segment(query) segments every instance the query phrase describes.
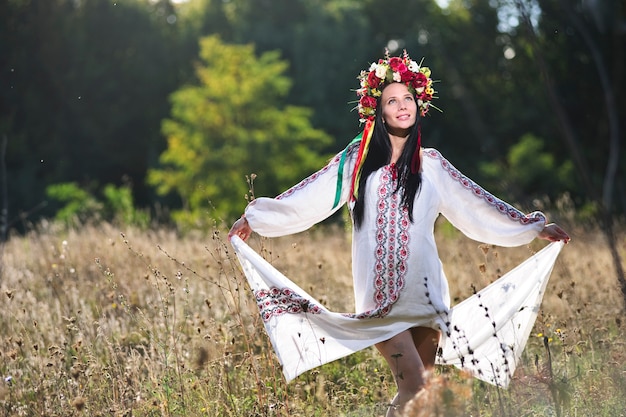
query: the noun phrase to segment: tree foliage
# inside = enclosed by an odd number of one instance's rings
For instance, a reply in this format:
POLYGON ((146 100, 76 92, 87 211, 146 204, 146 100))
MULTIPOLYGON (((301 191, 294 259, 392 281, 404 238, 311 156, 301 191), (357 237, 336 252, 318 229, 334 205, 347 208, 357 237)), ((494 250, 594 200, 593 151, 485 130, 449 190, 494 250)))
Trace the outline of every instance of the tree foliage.
MULTIPOLYGON (((23 219, 54 216, 57 204, 45 204, 47 185, 71 183, 102 196, 105 185, 130 186, 136 205, 149 208, 158 205, 180 210, 217 205, 216 195, 229 196, 215 214, 229 217, 247 190, 244 174, 258 173, 258 194, 273 195, 324 158, 317 155, 339 151, 358 133, 359 125, 354 111, 356 75, 388 47, 395 54, 406 48, 415 59, 423 58, 439 82, 437 106, 444 110, 423 120, 423 144, 437 147, 464 172, 480 183, 492 184, 480 166, 510 167, 507 156, 523 137, 542 138, 541 155, 550 154, 556 171, 570 163, 574 167, 567 180, 556 186, 543 179, 516 178, 518 186, 489 190, 529 205, 536 194, 570 193, 577 208, 598 200, 612 213, 623 214, 626 204, 624 135, 626 50, 624 4, 616 0, 600 2, 553 0, 450 0, 443 9, 433 0, 189 0, 178 5, 168 0, 9 0, 0 2, 0 75, 0 138, 6 141, 4 204, 13 228, 23 219), (216 36, 231 46, 250 45, 280 70, 279 80, 254 71, 266 89, 245 105, 227 96, 228 84, 210 84, 201 74, 220 64, 203 57, 199 40, 216 36), (330 141, 319 138, 311 149, 287 146, 275 137, 311 130, 327 132, 330 141), (167 161, 178 145, 176 153, 203 156, 196 164, 167 161), (310 159, 300 171, 290 177, 289 160, 310 159), (202 193, 182 183, 192 178, 202 184, 202 193), (159 180, 145 181, 148 170, 164 174, 159 180), (236 161, 231 170, 224 168, 227 160, 236 161), (245 156, 246 151, 256 154, 255 161, 245 156), (225 172, 219 179, 213 172, 225 172)), ((289 144, 308 143, 306 138, 291 138, 289 144)), ((242 62, 243 58, 232 55, 226 61, 242 62)), ((239 100, 252 94, 243 90, 239 100)))
POLYGON ((574 186, 573 164, 568 160, 557 166, 556 159, 553 154, 546 151, 545 144, 543 140, 531 134, 526 134, 514 145, 509 149, 504 160, 488 161, 481 164, 480 168, 491 188, 503 190, 508 190, 508 196, 517 202, 533 198, 541 198, 545 195, 559 196, 565 190, 571 190, 574 186))
POLYGON ((149 225, 150 219, 149 213, 139 210, 135 206, 131 188, 127 184, 119 187, 109 183, 103 188, 101 197, 96 196, 92 191, 75 183, 58 183, 46 187, 46 195, 59 207, 54 218, 70 226, 79 226, 84 223, 104 221, 126 225, 133 225, 144 229, 149 225))
POLYGON ((183 210, 175 213, 178 222, 204 225, 209 219, 231 217, 241 212, 248 189, 244 174, 255 174, 258 178, 259 190, 265 195, 275 195, 322 165, 325 159, 318 152, 330 143, 330 137, 310 125, 311 110, 285 104, 284 100, 289 91, 291 82, 284 74, 288 64, 279 58, 279 52, 266 52, 256 57, 253 45, 227 45, 214 35, 200 40, 200 62, 196 65, 197 84, 185 86, 171 95, 172 114, 161 126, 169 144, 159 159, 164 167, 151 170, 148 179, 160 194, 177 193, 183 201, 183 210))

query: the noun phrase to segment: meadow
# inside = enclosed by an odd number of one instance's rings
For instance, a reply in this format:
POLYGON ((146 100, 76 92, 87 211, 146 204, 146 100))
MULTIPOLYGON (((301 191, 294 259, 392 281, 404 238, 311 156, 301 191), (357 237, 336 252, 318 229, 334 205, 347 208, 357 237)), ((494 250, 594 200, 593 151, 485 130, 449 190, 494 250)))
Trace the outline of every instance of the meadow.
MULTIPOLYGON (((382 358, 372 348, 315 369, 286 384, 265 332, 255 303, 236 258, 226 239, 227 228, 217 227, 207 234, 193 233, 182 236, 168 229, 145 230, 102 223, 68 228, 55 223, 42 223, 23 235, 14 235, 2 246, 0 278, 0 416, 381 416, 395 393, 393 379, 382 358)), ((573 241, 563 249, 553 272, 535 327, 509 390, 484 384, 448 367, 438 367, 426 394, 407 411, 407 416, 431 417, 436 416, 577 416, 609 417, 626 416, 626 329, 623 300, 606 243, 597 229, 570 229, 573 241)), ((250 238, 250 245, 330 308, 337 311, 353 311, 349 234, 339 227, 320 226, 308 232, 278 239, 250 238)), ((436 230, 439 249, 451 287, 453 304, 472 294, 472 285, 480 289, 547 244, 538 240, 518 249, 480 245, 441 223, 436 230)), ((621 240, 621 256, 626 259, 626 242, 621 240)))

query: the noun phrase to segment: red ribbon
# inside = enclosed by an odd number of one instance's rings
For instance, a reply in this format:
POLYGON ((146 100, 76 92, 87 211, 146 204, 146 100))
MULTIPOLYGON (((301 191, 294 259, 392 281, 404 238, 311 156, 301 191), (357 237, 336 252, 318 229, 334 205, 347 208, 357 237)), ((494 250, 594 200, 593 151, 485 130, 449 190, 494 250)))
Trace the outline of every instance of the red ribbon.
POLYGON ((352 178, 351 187, 351 195, 353 200, 356 200, 358 196, 358 184, 360 179, 362 168, 363 160, 367 155, 369 149, 369 145, 371 137, 373 132, 374 120, 372 119, 368 119, 364 128, 362 137, 358 153, 352 178))

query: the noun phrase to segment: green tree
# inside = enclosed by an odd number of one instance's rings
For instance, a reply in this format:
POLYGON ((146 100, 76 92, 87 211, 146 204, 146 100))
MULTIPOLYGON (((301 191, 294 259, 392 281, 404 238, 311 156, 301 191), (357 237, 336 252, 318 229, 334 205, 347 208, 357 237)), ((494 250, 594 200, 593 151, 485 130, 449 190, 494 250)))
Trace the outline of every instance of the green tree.
POLYGON ((150 222, 149 212, 136 209, 130 184, 126 184, 118 187, 112 184, 105 185, 99 198, 93 191, 96 187, 92 186, 85 188, 74 182, 52 184, 46 187, 46 194, 52 201, 52 205, 57 207, 55 218, 69 226, 77 226, 89 222, 107 221, 123 225, 134 225, 139 227, 146 228, 150 222))
POLYGON ((56 212, 55 218, 69 225, 78 225, 85 222, 98 219, 103 207, 102 203, 97 200, 90 191, 82 188, 77 183, 59 183, 50 185, 46 189, 46 195, 50 198, 64 204, 62 208, 59 208, 56 212))
POLYGON ((309 120, 312 114, 309 109, 282 104, 292 83, 283 74, 287 67, 286 62, 280 60, 278 52, 266 52, 256 58, 253 45, 228 45, 215 35, 200 40, 200 62, 196 69, 198 84, 183 87, 171 95, 172 108, 171 117, 163 122, 162 130, 167 139, 167 148, 160 156, 161 167, 148 172, 148 183, 156 187, 159 194, 175 193, 182 199, 183 207, 172 214, 179 225, 201 227, 216 218, 232 218, 240 213, 249 189, 244 178, 245 174, 256 174, 259 178, 257 192, 266 195, 274 195, 291 185, 303 176, 321 167, 326 158, 316 153, 330 143, 330 138, 322 131, 312 128, 309 120))
POLYGON ((483 175, 494 183, 492 188, 506 190, 506 198, 516 202, 527 203, 529 199, 546 195, 554 197, 567 191, 572 191, 575 186, 574 181, 574 169, 573 164, 570 160, 558 165, 553 154, 546 152, 543 140, 531 134, 526 134, 514 145, 510 148, 504 161, 496 161, 484 162, 480 166, 483 175))

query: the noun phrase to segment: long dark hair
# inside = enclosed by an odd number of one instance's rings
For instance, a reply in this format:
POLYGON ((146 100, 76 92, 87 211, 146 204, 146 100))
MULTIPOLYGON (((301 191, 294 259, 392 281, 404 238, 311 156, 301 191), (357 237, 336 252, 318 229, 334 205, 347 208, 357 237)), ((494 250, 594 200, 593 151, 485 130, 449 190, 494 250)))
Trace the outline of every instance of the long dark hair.
MULTIPOLYGON (((358 196, 353 209, 353 217, 355 226, 359 228, 363 222, 365 201, 365 188, 369 175, 390 162, 392 151, 389 135, 383 122, 381 106, 380 101, 377 106, 377 112, 372 136, 367 156, 364 162, 358 188, 358 196)), ((408 211, 410 221, 413 222, 413 209, 415 197, 421 185, 421 174, 419 168, 415 174, 411 170, 411 162, 417 147, 419 132, 419 113, 415 124, 411 129, 408 139, 396 164, 396 168, 398 176, 397 186, 394 192, 402 191, 401 203, 408 211)))

